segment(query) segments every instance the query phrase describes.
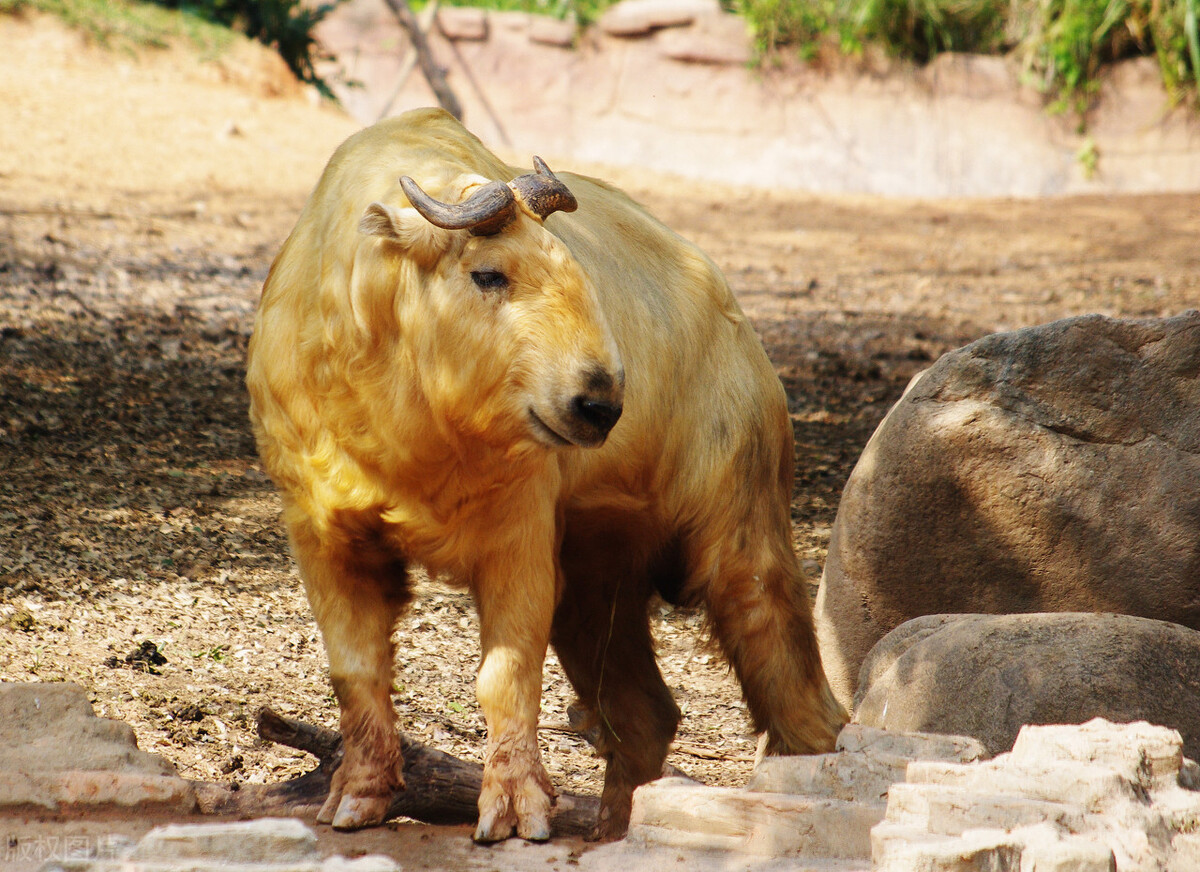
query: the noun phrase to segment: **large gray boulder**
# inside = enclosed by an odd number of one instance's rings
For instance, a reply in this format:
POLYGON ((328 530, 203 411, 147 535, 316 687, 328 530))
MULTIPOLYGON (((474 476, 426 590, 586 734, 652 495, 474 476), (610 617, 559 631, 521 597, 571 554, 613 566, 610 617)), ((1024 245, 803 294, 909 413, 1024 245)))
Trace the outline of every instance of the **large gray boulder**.
POLYGON ((864 664, 855 701, 855 723, 886 730, 917 731, 975 737, 994 755, 1010 750, 1023 724, 1079 724, 1097 717, 1121 723, 1143 720, 1177 730, 1183 738, 1183 751, 1190 759, 1200 757, 1200 633, 1171 623, 1124 615, 1083 613, 1042 613, 1011 615, 933 615, 911 620, 891 632, 873 648, 864 664))
POLYGON ((834 526, 815 612, 824 664, 836 696, 847 706, 853 697, 860 665, 871 647, 891 629, 916 616, 951 612, 1004 613, 1067 611, 1116 612, 1200 626, 1200 315, 1193 311, 1169 319, 1123 320, 1088 315, 988 337, 946 355, 914 381, 871 438, 846 486, 834 526))

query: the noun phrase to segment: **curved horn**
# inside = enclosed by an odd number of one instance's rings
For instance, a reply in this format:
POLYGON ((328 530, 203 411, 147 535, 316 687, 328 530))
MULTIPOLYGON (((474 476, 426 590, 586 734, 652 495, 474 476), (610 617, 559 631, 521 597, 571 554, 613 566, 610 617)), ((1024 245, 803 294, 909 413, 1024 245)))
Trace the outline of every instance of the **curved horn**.
POLYGON ((534 156, 533 161, 536 173, 519 176, 508 185, 529 211, 543 219, 555 211, 571 212, 578 208, 577 200, 564 183, 559 180, 540 157, 534 156))
POLYGON ((414 208, 429 222, 439 227, 452 230, 469 229, 473 235, 492 235, 499 232, 514 217, 515 205, 514 191, 507 185, 494 181, 482 186, 469 198, 461 204, 447 204, 433 198, 421 189, 411 177, 403 176, 400 181, 405 194, 414 208))

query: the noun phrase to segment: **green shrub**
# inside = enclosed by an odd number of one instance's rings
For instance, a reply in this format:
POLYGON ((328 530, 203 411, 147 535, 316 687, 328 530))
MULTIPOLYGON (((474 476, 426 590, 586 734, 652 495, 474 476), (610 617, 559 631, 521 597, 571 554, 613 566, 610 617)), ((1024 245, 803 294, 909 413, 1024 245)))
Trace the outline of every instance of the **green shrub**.
POLYGON ((24 10, 35 10, 51 14, 84 33, 97 44, 120 50, 131 50, 146 46, 165 47, 174 39, 186 39, 204 50, 218 51, 230 42, 229 30, 189 15, 181 15, 158 6, 126 0, 0 0, 0 13, 18 13, 24 10))
POLYGON ((734 0, 733 10, 745 17, 754 35, 757 49, 762 56, 786 46, 796 47, 803 57, 810 58, 815 54, 820 43, 827 39, 836 39, 842 30, 839 0, 734 0))
POLYGON ((1063 110, 1083 112, 1097 89, 1101 70, 1116 60, 1137 55, 1156 55, 1166 87, 1174 99, 1195 101, 1200 74, 1200 38, 1197 24, 1199 0, 731 0, 752 26, 760 51, 767 54, 787 48, 810 58, 823 42, 851 50, 868 43, 880 44, 894 55, 923 64, 944 51, 1014 53, 1031 80, 1063 110))
POLYGON ((1005 22, 1004 7, 995 0, 858 0, 849 4, 847 15, 854 31, 862 40, 882 42, 900 56, 924 63, 940 53, 948 51, 992 53, 1003 45, 1005 22))
POLYGON ((328 85, 315 71, 315 63, 326 57, 315 38, 314 29, 342 0, 310 5, 300 0, 130 0, 0 0, 0 13, 13 13, 28 9, 43 11, 86 33, 99 44, 120 49, 168 45, 172 39, 185 38, 202 48, 218 51, 229 43, 231 27, 275 49, 299 79, 313 85, 325 96, 332 99, 333 95, 328 85))
POLYGON ((150 0, 159 5, 193 14, 212 22, 241 31, 251 38, 275 49, 299 79, 316 87, 325 97, 333 99, 334 95, 328 85, 315 71, 315 63, 327 57, 314 35, 314 28, 344 0, 335 0, 310 6, 301 0, 150 0))
POLYGON ((1200 36, 1197 25, 1200 0, 1159 0, 1155 5, 1157 13, 1151 17, 1148 25, 1165 85, 1175 100, 1190 99, 1193 103, 1197 103, 1197 88, 1200 84, 1200 36))
POLYGON ((1124 57, 1148 53, 1150 45, 1142 9, 1126 0, 1031 0, 1013 20, 1018 40, 1017 51, 1025 68, 1044 92, 1056 95, 1058 108, 1082 111, 1098 86, 1098 74, 1102 66, 1124 57))
POLYGON ((734 0, 736 10, 746 17, 755 34, 760 50, 768 52, 788 46, 798 49, 803 56, 811 56, 821 42, 829 42, 851 52, 869 41, 881 44, 898 56, 923 63, 943 51, 994 52, 1003 46, 1007 6, 999 0, 734 0))

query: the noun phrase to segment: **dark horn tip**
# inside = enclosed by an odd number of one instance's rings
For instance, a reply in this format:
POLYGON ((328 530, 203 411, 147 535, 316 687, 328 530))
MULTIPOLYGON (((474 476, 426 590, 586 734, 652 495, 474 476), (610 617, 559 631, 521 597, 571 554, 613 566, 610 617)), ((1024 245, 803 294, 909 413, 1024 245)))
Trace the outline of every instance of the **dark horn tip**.
POLYGON ((543 219, 555 211, 567 212, 575 211, 578 207, 577 200, 567 187, 550 169, 543 159, 535 155, 532 160, 536 173, 518 177, 509 184, 520 196, 528 209, 543 219))

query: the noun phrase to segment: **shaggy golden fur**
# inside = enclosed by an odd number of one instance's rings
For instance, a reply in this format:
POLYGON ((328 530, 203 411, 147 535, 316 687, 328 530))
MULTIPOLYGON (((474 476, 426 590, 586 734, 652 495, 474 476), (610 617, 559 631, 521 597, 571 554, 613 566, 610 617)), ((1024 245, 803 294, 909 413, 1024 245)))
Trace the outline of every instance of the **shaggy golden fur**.
POLYGON ((656 667, 646 608, 652 595, 706 607, 713 633, 741 682, 756 728, 766 731, 771 754, 830 751, 844 715, 827 688, 791 543, 792 435, 782 387, 722 276, 707 258, 614 188, 592 178, 560 174, 580 204, 577 212, 539 218, 525 211, 493 237, 438 229, 410 208, 397 180, 405 174, 442 202, 460 202, 488 180, 510 180, 522 171, 502 164, 448 115, 423 109, 363 130, 338 149, 271 269, 259 311, 247 366, 252 420, 263 460, 283 494, 286 526, 327 648, 347 751, 320 819, 348 829, 380 822, 390 792, 403 786, 389 689, 394 662, 389 633, 410 597, 406 566, 417 563, 469 585, 480 613, 483 646, 477 693, 489 730, 477 839, 547 838, 551 791, 535 738, 544 655, 552 641, 579 697, 600 724, 607 769, 598 836, 617 837, 627 828, 633 788, 658 775, 680 715, 656 667), (624 412, 607 437, 586 431, 571 413, 571 398, 592 391, 624 412), (502 290, 480 289, 471 277, 482 271, 506 276, 502 290))

